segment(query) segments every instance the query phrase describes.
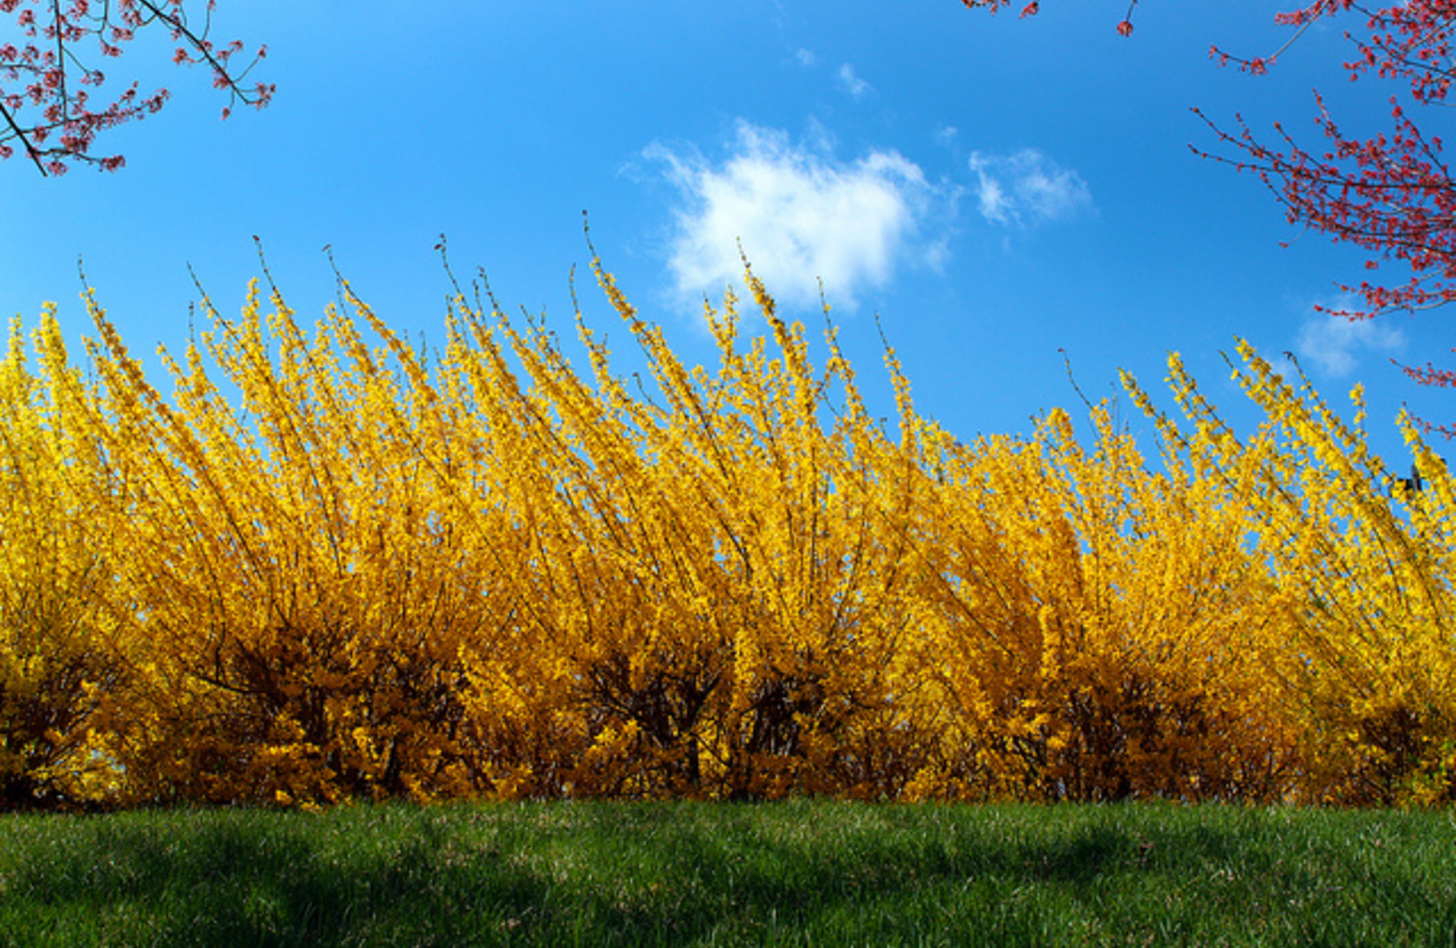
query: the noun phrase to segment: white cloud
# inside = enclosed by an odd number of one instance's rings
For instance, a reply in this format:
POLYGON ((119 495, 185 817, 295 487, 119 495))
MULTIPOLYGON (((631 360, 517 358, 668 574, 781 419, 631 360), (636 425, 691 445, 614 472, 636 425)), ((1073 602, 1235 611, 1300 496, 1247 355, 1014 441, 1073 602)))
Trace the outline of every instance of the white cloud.
POLYGON ((650 146, 645 156, 666 163, 668 177, 680 190, 685 202, 676 211, 676 230, 668 263, 681 293, 715 295, 742 277, 739 242, 758 276, 785 306, 810 308, 818 305, 821 279, 827 298, 852 309, 857 291, 887 284, 899 264, 909 258, 934 267, 945 250, 920 238, 920 227, 933 211, 938 195, 917 165, 892 150, 875 150, 853 162, 837 161, 826 139, 794 145, 785 133, 739 121, 729 157, 716 166, 695 153, 684 154, 661 145, 650 146))
POLYGON ((1027 226, 1063 218, 1093 206, 1089 187, 1076 171, 1063 168, 1044 156, 1039 150, 1028 148, 1010 155, 992 156, 972 151, 969 162, 971 170, 978 175, 978 185, 974 188, 982 215, 993 223, 1027 226))
POLYGON ((857 76, 856 72, 851 64, 845 63, 838 68, 837 77, 842 88, 855 98, 862 98, 872 90, 871 84, 857 76))
POLYGON ((795 53, 795 59, 801 66, 808 67, 815 66, 817 59, 814 52, 805 48, 798 48, 795 53))
MULTIPOLYGON (((1313 311, 1306 316, 1294 345, 1295 351, 1300 357, 1311 361, 1323 372, 1335 377, 1345 377, 1355 369, 1359 353, 1366 351, 1391 353, 1403 348, 1407 340, 1403 331, 1390 326, 1380 318, 1352 320, 1325 312, 1313 311)), ((1327 308, 1334 310, 1354 308, 1357 304, 1349 298, 1327 308)))

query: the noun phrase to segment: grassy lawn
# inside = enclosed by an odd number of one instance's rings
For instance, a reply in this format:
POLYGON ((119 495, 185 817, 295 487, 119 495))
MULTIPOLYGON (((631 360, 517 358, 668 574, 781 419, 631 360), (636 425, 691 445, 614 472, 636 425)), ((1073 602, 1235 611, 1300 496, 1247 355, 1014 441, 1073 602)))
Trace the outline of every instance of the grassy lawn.
POLYGON ((1034 807, 881 806, 798 802, 766 805, 568 803, 345 808, 318 814, 237 810, 176 810, 100 816, 9 816, 0 818, 0 946, 457 945, 817 945, 912 946, 1015 945, 1456 945, 1456 818, 1448 812, 1328 811, 1143 805, 1034 807))

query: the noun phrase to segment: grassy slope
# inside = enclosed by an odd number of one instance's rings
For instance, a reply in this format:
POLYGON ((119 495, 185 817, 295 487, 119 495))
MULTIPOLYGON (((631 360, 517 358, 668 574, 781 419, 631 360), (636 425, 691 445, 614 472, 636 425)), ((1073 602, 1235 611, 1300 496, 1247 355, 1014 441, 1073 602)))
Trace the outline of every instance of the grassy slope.
POLYGON ((796 802, 770 805, 572 803, 340 809, 320 814, 225 810, 126 813, 101 817, 12 816, 0 818, 0 945, 591 945, 1422 945, 1456 945, 1456 821, 1450 813, 1347 812, 1143 806, 1089 807, 898 807, 796 802))

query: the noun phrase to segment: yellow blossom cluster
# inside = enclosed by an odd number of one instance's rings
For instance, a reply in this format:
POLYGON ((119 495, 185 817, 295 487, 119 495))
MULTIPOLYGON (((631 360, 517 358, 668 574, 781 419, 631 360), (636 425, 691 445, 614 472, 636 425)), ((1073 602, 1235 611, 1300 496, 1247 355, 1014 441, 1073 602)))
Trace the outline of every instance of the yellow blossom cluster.
POLYGON ((1450 560, 1456 547, 1456 499, 1447 470, 1406 425, 1425 490, 1391 481, 1364 443, 1307 385, 1294 389, 1247 347, 1235 375, 1268 421, 1243 439, 1222 423, 1175 357, 1169 362, 1176 420, 1128 378, 1128 392, 1155 422, 1161 463, 1154 469, 1101 405, 1084 444, 1064 411, 1048 414, 1031 435, 962 442, 916 412, 900 363, 886 351, 899 417, 894 433, 871 418, 831 326, 817 369, 802 327, 782 321, 763 286, 747 273, 763 335, 743 332, 736 298, 704 310, 719 355, 715 367, 686 367, 597 264, 597 279, 643 354, 653 391, 630 388, 580 315, 581 369, 545 325, 458 295, 439 352, 411 348, 343 285, 344 303, 305 331, 274 288, 266 305, 256 283, 237 321, 208 309, 211 329, 166 363, 172 393, 159 393, 96 303, 84 372, 71 361, 52 310, 31 333, 12 323, 0 388, 0 807, 219 802, 312 806, 353 800, 593 796, 763 799, 810 793, 867 799, 1196 800, 1443 804, 1456 799, 1456 700, 1450 560))

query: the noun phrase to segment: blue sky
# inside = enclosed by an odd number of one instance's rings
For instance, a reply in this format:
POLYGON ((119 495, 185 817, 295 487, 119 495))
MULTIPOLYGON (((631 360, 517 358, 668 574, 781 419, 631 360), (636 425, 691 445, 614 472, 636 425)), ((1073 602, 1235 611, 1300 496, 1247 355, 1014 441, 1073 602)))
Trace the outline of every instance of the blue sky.
POLYGON ((434 246, 445 233, 457 275, 484 271, 503 306, 540 313, 568 333, 572 266, 588 320, 623 344, 627 336, 590 280, 581 212, 589 212, 593 243, 628 295, 691 362, 713 358, 700 308, 736 279, 738 242, 788 314, 817 327, 820 283, 873 405, 892 415, 874 316, 899 351, 920 408, 960 436, 1030 431, 1032 415, 1078 404, 1059 349, 1092 399, 1114 394, 1119 367, 1160 392, 1166 353, 1179 350, 1213 400, 1243 427, 1255 421, 1219 356, 1244 335, 1270 357, 1292 350, 1329 399, 1341 405, 1355 381, 1367 385, 1372 442, 1402 470, 1406 465, 1392 419, 1403 403, 1442 422, 1456 417, 1450 397, 1409 384, 1389 361, 1440 362, 1450 347, 1443 310, 1349 326, 1311 310, 1339 300, 1338 282, 1363 277, 1359 252, 1290 226, 1259 180, 1194 156, 1188 145, 1217 146, 1191 106, 1232 128, 1236 112, 1271 139, 1274 120, 1316 145, 1313 89, 1320 88, 1350 131, 1383 131, 1390 87, 1346 81, 1338 65, 1351 48, 1329 25, 1305 35, 1266 77, 1249 77, 1209 61, 1211 43, 1248 56, 1272 53, 1288 36, 1272 19, 1289 1, 1150 0, 1139 6, 1132 39, 1114 33, 1126 7, 1116 0, 1047 0, 1036 18, 968 11, 956 0, 731 3, 396 0, 221 0, 213 35, 270 48, 256 77, 278 84, 273 106, 217 120, 225 101, 202 72, 171 66, 166 36, 143 37, 107 72, 174 93, 161 114, 108 133, 96 150, 124 153, 128 167, 112 175, 83 168, 46 180, 21 158, 0 164, 0 310, 33 325, 44 301, 54 301, 69 333, 86 332, 77 261, 135 352, 185 342, 196 277, 222 312, 235 315, 259 266, 254 234, 288 303, 308 322, 336 297, 326 244, 350 285, 394 328, 439 341, 449 283, 434 246))

